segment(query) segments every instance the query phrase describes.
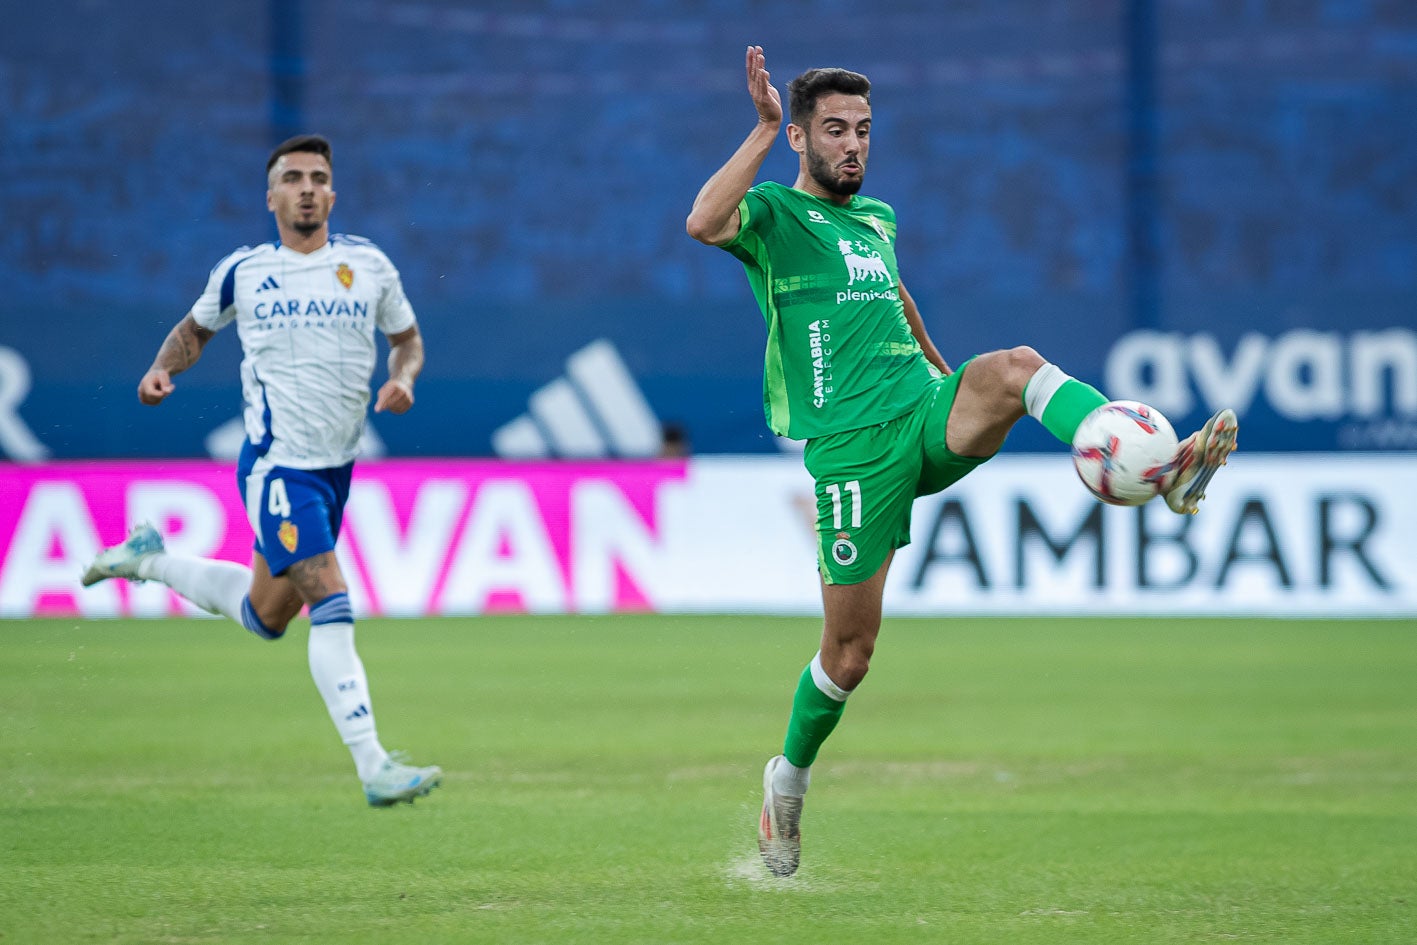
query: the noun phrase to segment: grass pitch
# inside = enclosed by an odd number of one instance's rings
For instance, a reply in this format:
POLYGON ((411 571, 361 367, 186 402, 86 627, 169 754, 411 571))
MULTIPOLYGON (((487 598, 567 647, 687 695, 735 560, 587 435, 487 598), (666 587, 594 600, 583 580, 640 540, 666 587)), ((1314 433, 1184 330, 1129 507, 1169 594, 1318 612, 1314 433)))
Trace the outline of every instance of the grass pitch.
POLYGON ((267 645, 224 621, 0 622, 0 943, 33 943, 733 943, 1179 943, 1183 942, 1402 943, 1417 942, 1417 621, 887 620, 870 676, 817 764, 805 814, 803 869, 788 881, 771 878, 757 861, 754 833, 762 762, 779 747, 794 681, 816 646, 818 620, 647 616, 362 621, 357 629, 383 743, 446 768, 445 786, 412 807, 370 810, 305 668, 303 621, 281 642, 267 645))

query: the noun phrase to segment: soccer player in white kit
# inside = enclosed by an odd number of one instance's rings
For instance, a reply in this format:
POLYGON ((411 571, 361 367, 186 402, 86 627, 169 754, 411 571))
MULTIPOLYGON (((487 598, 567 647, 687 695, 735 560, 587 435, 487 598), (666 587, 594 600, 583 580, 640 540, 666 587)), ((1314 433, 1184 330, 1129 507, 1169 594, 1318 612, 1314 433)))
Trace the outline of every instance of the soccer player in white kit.
POLYGON ((386 255, 366 239, 329 233, 328 217, 334 204, 331 145, 322 136, 302 135, 277 146, 267 163, 268 200, 280 241, 237 250, 214 267, 203 295, 169 334, 137 389, 141 403, 157 406, 173 391, 172 376, 193 366, 216 331, 235 321, 244 353, 241 369, 246 437, 236 477, 256 537, 251 566, 166 553, 161 536, 149 523, 136 525, 126 541, 102 552, 81 579, 85 587, 110 577, 159 581, 210 613, 224 615, 265 640, 280 639, 292 619, 308 604, 311 623, 308 647, 310 671, 340 735, 351 752, 369 804, 387 806, 428 794, 442 780, 441 768, 412 766, 384 750, 377 737, 364 667, 355 648, 353 614, 335 550, 376 361, 376 327, 390 342, 389 378, 379 389, 373 410, 403 414, 414 404, 413 387, 424 361, 422 340, 398 273, 386 255))

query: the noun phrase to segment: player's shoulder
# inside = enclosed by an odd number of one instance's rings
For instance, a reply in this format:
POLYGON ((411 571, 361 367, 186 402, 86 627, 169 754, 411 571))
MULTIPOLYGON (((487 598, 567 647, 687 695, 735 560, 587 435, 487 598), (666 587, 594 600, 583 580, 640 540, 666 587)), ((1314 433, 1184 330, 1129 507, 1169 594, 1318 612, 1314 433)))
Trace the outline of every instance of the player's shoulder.
POLYGON ((349 258, 351 262, 367 266, 385 275, 397 274, 397 268, 387 254, 372 241, 364 237, 350 234, 336 233, 330 235, 330 245, 344 257, 349 258))
POLYGON ((894 220, 896 215, 892 206, 884 200, 867 195, 857 194, 854 198, 852 210, 856 212, 874 215, 886 219, 894 220))
POLYGON ((212 274, 220 272, 228 272, 236 266, 246 261, 275 253, 277 247, 274 243, 268 242, 253 246, 249 245, 244 245, 231 252, 221 259, 211 270, 212 274))
POLYGON ((332 233, 329 238, 331 246, 348 252, 373 256, 388 260, 387 254, 376 244, 368 238, 352 234, 338 233, 332 233))
POLYGON ((772 220, 809 217, 818 199, 804 192, 776 181, 764 181, 751 187, 744 201, 750 227, 758 229, 771 226, 772 220))
POLYGON ((796 195, 802 193, 777 181, 763 181, 751 187, 749 193, 757 196, 764 200, 775 203, 781 203, 794 200, 796 195))

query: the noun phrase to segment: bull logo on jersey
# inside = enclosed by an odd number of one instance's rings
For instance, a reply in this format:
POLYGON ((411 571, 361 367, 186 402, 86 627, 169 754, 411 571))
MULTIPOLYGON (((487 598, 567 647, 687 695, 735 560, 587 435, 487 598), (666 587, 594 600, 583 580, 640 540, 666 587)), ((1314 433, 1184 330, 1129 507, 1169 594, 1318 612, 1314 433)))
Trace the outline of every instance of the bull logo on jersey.
POLYGON ((290 553, 294 553, 298 544, 298 529, 296 525, 289 520, 283 520, 278 529, 278 538, 282 546, 290 553))
POLYGON ((337 269, 336 274, 337 279, 346 290, 351 289, 354 278, 354 272, 346 263, 340 263, 337 269))
POLYGON ((892 280, 887 270, 881 254, 858 241, 854 243, 844 238, 838 240, 838 247, 847 265, 849 277, 848 285, 854 284, 858 281, 884 282, 888 285, 892 285, 892 280))

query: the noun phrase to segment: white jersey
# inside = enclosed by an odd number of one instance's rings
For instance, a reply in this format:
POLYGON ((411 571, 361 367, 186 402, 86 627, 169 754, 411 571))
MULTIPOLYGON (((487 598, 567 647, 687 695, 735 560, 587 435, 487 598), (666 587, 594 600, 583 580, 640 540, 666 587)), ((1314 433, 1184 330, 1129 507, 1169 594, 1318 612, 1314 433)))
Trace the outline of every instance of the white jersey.
POLYGON ((398 272, 385 254, 364 238, 336 234, 322 248, 305 255, 275 243, 239 249, 221 261, 212 271, 206 289, 191 310, 197 324, 215 332, 235 319, 244 353, 241 369, 245 431, 251 444, 274 465, 308 469, 338 467, 354 459, 363 428, 377 352, 374 329, 393 335, 416 325, 415 315, 403 292, 398 272))

